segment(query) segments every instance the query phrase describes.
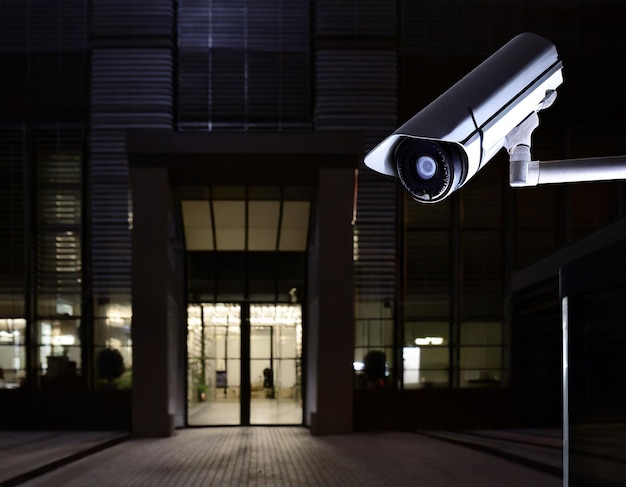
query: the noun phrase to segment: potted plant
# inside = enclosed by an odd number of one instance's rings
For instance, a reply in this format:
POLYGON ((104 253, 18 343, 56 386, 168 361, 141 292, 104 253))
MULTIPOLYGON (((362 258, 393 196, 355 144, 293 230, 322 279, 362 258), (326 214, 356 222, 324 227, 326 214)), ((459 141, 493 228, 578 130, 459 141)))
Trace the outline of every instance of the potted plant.
POLYGON ((119 350, 111 348, 107 348, 100 351, 97 356, 96 365, 97 373, 105 388, 110 389, 116 389, 117 385, 116 380, 120 378, 124 373, 126 369, 124 364, 124 360, 119 350))
POLYGON ((203 402, 206 401, 207 397, 207 393, 208 387, 203 383, 199 383, 196 388, 197 392, 197 398, 199 402, 203 402))

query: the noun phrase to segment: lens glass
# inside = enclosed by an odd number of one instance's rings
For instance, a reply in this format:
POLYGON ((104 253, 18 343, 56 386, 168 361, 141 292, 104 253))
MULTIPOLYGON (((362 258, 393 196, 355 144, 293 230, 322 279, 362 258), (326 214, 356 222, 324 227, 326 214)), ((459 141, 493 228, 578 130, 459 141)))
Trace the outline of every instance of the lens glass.
POLYGON ((419 178, 424 180, 428 180, 432 178, 436 173, 437 169, 437 164, 435 160, 431 157, 426 155, 422 155, 417 158, 415 165, 416 172, 419 178))
POLYGON ((397 175, 402 185, 416 201, 430 203, 436 202, 444 198, 459 186, 463 176, 464 159, 463 155, 456 145, 425 139, 407 137, 397 145, 394 154, 397 175))

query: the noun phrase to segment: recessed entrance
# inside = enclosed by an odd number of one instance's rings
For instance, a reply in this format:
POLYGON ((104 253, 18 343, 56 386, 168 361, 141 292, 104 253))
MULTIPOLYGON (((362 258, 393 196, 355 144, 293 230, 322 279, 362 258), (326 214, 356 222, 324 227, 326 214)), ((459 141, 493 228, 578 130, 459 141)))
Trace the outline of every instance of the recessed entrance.
MULTIPOLYGON (((303 423, 315 434, 334 434, 352 431, 354 329, 353 260, 355 168, 362 157, 363 134, 336 133, 310 134, 219 134, 145 130, 128 133, 127 142, 133 203, 132 225, 133 369, 132 434, 139 436, 171 436, 176 428, 189 424, 188 397, 195 393, 186 366, 187 307, 202 304, 239 304, 240 335, 239 352, 239 424, 256 424, 252 370, 257 360, 254 341, 265 342, 278 350, 276 328, 261 323, 255 332, 251 327, 252 303, 302 305, 303 357, 302 379, 303 423)), ((228 386, 232 385, 230 368, 225 372, 228 386)), ((265 351, 258 361, 269 362, 265 351)))
POLYGON ((192 426, 227 425, 251 425, 303 424, 302 393, 302 310, 300 304, 202 303, 188 305, 188 332, 187 347, 188 365, 187 422, 192 426))
POLYGON ((209 186, 179 189, 185 237, 187 272, 187 424, 194 426, 218 425, 283 424, 303 424, 302 388, 302 299, 304 291, 312 193, 310 189, 281 186, 209 186))

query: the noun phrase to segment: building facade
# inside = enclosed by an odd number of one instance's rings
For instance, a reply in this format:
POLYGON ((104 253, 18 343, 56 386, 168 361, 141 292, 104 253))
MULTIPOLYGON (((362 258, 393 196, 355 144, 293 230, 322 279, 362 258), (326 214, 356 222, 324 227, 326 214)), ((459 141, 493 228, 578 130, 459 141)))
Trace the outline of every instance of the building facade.
MULTIPOLYGON (((478 2, 376 1, 146 0, 129 3, 115 0, 1 1, 0 6, 0 153, 2 225, 0 272, 0 366, 2 370, 2 427, 132 427, 137 382, 136 343, 135 236, 138 186, 133 187, 130 168, 167 167, 171 205, 176 221, 165 238, 178 253, 180 304, 176 360, 161 372, 175 375, 176 398, 164 396, 175 426, 194 425, 190 412, 203 393, 239 402, 276 392, 278 380, 291 384, 282 393, 302 405, 293 423, 310 425, 323 389, 339 394, 350 411, 341 428, 409 428, 556 423, 560 406, 552 388, 560 371, 558 321, 545 314, 527 335, 519 331, 523 290, 512 285, 515 274, 624 216, 624 185, 620 181, 510 190, 506 156, 500 154, 468 186, 438 206, 413 203, 392 181, 366 170, 359 160, 375 144, 520 31, 533 31, 554 41, 565 64, 565 82, 555 105, 542 114, 532 155, 541 160, 624 153, 626 119, 622 109, 626 96, 622 78, 605 70, 623 57, 624 29, 606 27, 624 16, 625 2, 478 2), (324 162, 341 155, 359 172, 350 188, 351 266, 350 315, 328 313, 327 320, 349 330, 353 369, 333 386, 333 366, 318 369, 335 338, 305 331, 314 329, 316 295, 312 260, 324 162), (272 143, 255 156, 265 165, 288 155, 294 162, 275 163, 287 176, 274 179, 242 174, 255 152, 245 142, 228 162, 229 174, 189 177, 226 143, 243 134, 272 143), (236 341, 206 316, 218 305, 236 305, 239 326, 264 306, 297 305, 303 309, 292 327, 257 323, 236 341), (370 352, 384 353, 384 371, 373 385, 361 369, 369 364, 370 352), (280 148, 303 136, 303 148, 320 136, 331 152, 318 147, 284 153, 280 148), (196 152, 172 150, 179 134, 196 152), (319 170, 307 181, 300 177, 311 159, 319 170), (279 355, 281 332, 294 349, 279 355), (245 349, 255 335, 264 352, 245 349), (351 149, 342 155, 344 132, 351 149)), ((554 273, 535 285, 548 287, 540 302, 547 306, 559 297, 554 273)), ((254 423, 254 412, 238 406, 233 423, 254 423)))

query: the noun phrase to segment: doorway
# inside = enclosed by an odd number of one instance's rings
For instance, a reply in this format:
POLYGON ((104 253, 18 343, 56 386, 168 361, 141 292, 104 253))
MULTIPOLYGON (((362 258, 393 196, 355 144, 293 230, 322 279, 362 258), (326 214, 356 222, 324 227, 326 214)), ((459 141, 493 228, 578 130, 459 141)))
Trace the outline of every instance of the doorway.
POLYGON ((303 424, 302 389, 302 309, 300 304, 245 303, 194 303, 188 305, 187 332, 187 423, 191 426, 303 424))
MULTIPOLYGON (((303 303, 303 332, 307 335, 302 374, 305 424, 317 435, 353 431, 354 294, 353 289, 355 170, 363 148, 362 133, 285 134, 253 133, 233 134, 171 131, 131 130, 126 138, 133 209, 132 253, 133 375, 132 428, 136 436, 172 436, 174 428, 188 425, 188 395, 193 389, 186 372, 186 309, 190 303, 303 303)), ((240 401, 239 425, 246 420, 240 409, 251 406, 252 387, 242 388, 251 392, 249 401, 240 401)), ((250 340, 241 340, 240 351, 250 346, 250 340)), ((247 308, 240 308, 240 319, 247 308)))

